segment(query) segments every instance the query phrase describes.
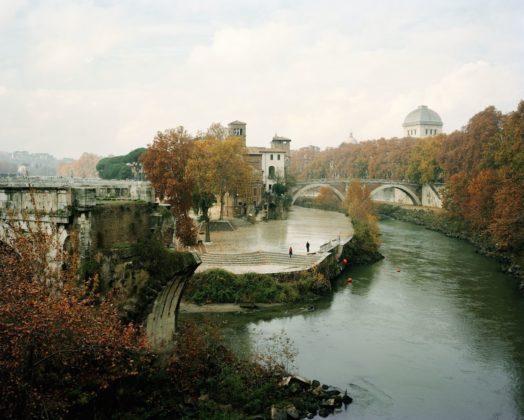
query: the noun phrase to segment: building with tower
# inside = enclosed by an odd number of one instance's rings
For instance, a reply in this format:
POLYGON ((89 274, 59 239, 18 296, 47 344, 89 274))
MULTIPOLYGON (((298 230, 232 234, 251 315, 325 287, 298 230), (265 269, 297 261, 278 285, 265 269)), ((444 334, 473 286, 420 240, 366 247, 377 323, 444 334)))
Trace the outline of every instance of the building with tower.
POLYGON ((243 145, 245 148, 246 146, 246 123, 236 120, 237 121, 230 122, 228 125, 228 133, 230 137, 237 137, 242 139, 243 145))
MULTIPOLYGON (((238 196, 230 197, 226 194, 224 207, 226 216, 237 215, 244 215, 249 213, 253 213, 257 210, 266 209, 268 205, 267 198, 272 192, 275 183, 284 181, 286 170, 289 164, 291 151, 290 146, 291 139, 276 135, 272 139, 269 147, 246 147, 247 132, 246 131, 246 123, 241 121, 236 120, 228 124, 228 135, 231 137, 236 137, 241 139, 246 151, 245 154, 247 160, 253 169, 252 171, 251 190, 246 197, 242 197, 238 196)), ((219 206, 217 203, 211 210, 212 217, 215 218, 219 211, 219 206)))
POLYGON ((424 105, 420 105, 414 110, 409 113, 406 117, 403 124, 404 134, 407 137, 426 137, 436 135, 442 133, 443 123, 438 113, 424 105))

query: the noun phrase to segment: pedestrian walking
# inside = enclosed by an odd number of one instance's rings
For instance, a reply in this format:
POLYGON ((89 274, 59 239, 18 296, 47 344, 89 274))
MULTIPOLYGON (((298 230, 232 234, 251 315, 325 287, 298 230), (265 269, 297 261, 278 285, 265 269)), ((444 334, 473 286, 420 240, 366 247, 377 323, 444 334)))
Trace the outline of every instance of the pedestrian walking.
POLYGON ((291 259, 293 252, 293 250, 291 246, 289 249, 289 256, 291 259))
POLYGON ((306 248, 308 254, 309 252, 310 246, 309 242, 306 242, 306 248))

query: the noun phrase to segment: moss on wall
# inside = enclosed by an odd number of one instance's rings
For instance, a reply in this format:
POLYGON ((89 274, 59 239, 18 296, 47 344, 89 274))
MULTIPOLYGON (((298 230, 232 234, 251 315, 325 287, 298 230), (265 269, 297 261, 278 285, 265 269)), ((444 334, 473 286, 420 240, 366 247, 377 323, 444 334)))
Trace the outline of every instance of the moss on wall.
POLYGON ((99 250, 106 250, 118 245, 127 244, 133 244, 151 235, 150 223, 150 219, 152 211, 151 206, 145 203, 128 203, 108 202, 110 203, 98 204, 96 208, 91 214, 91 234, 92 248, 99 250))

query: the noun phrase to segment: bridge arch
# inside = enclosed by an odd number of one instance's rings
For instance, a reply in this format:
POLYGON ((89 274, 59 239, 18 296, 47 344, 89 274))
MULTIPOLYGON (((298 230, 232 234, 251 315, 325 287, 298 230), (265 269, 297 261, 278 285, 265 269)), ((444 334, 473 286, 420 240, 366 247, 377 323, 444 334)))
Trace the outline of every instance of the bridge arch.
POLYGON ((409 187, 405 185, 397 184, 384 184, 372 190, 370 194, 372 200, 376 194, 381 191, 388 189, 394 188, 398 189, 406 194, 411 200, 414 205, 420 206, 421 202, 416 193, 416 192, 409 187))
POLYGON ((328 184, 322 183, 316 183, 308 185, 307 185, 294 192, 292 202, 292 206, 298 198, 304 195, 307 191, 322 187, 326 187, 332 190, 341 201, 343 202, 345 198, 344 194, 342 194, 339 190, 328 184))

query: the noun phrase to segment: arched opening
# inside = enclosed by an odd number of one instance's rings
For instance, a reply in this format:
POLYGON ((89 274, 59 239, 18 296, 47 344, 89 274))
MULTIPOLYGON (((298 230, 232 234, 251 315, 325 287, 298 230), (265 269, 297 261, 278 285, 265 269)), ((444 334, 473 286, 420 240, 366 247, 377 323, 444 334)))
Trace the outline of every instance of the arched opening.
POLYGON ((404 193, 406 197, 408 197, 412 205, 418 206, 422 205, 421 204, 420 200, 415 192, 406 186, 395 184, 386 184, 378 187, 372 190, 370 195, 372 200, 379 201, 385 201, 398 202, 393 194, 389 199, 384 193, 389 190, 389 191, 394 192, 395 189, 404 193))
POLYGON ((275 167, 273 166, 269 166, 268 171, 268 178, 271 179, 275 179, 275 167))
POLYGON ((328 184, 312 184, 304 187, 298 190, 293 196, 292 205, 295 204, 296 200, 300 197, 305 195, 308 191, 322 187, 326 187, 332 190, 335 194, 340 200, 342 202, 345 198, 344 194, 337 189, 332 186, 328 184))

